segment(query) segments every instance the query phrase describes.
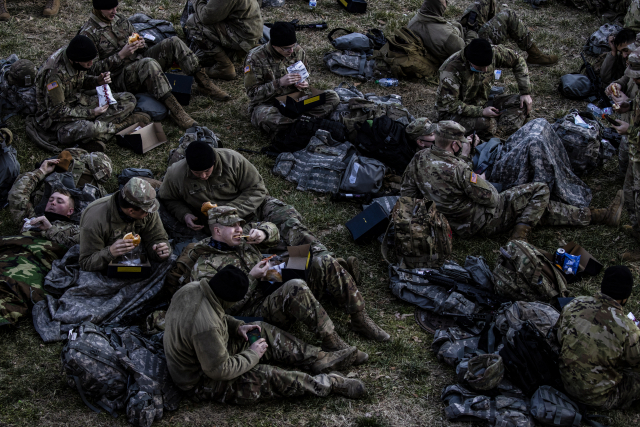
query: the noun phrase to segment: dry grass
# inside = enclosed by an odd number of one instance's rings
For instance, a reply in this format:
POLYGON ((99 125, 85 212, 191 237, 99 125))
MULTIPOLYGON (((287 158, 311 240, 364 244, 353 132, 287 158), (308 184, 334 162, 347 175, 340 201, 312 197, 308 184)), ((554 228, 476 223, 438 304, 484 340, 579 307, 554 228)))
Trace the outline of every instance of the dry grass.
MULTIPOLYGON (((346 327, 346 316, 335 306, 329 304, 328 309, 341 335, 370 354, 370 363, 353 371, 368 385, 369 397, 361 401, 350 401, 339 397, 295 399, 242 408, 213 404, 183 403, 178 411, 166 414, 160 425, 346 426, 447 426, 439 398, 442 387, 455 381, 452 370, 437 361, 428 348, 433 337, 421 331, 412 318, 396 320, 394 313, 412 313, 414 308, 393 298, 387 289, 386 268, 376 244, 357 248, 342 225, 358 211, 356 205, 331 203, 326 196, 295 191, 295 186, 269 174, 273 161, 259 155, 247 155, 264 176, 271 194, 298 207, 314 231, 323 235, 323 241, 340 256, 357 254, 364 264, 365 279, 361 290, 367 302, 368 312, 394 337, 390 343, 375 344, 349 332, 346 327)), ((59 373, 59 344, 43 345, 28 318, 16 328, 5 328, 0 333, 0 427, 23 425, 69 426, 86 425, 101 426, 128 425, 124 417, 114 420, 107 415, 95 415, 84 406, 76 391, 67 387, 59 373)), ((556 67, 531 69, 534 86, 534 116, 552 120, 579 104, 559 97, 555 89, 560 75, 578 70, 580 62, 578 53, 586 38, 600 23, 593 17, 558 4, 536 10, 519 0, 505 0, 508 7, 516 10, 535 34, 535 40, 543 49, 561 55, 556 67)), ((13 20, 0 24, 0 58, 14 52, 39 64, 73 37, 88 15, 91 3, 62 0, 61 13, 50 20, 40 16, 44 1, 7 0, 13 20)), ((379 27, 388 34, 409 21, 421 0, 371 0, 367 14, 358 16, 346 14, 335 1, 321 0, 316 11, 310 13, 304 0, 289 0, 284 8, 263 10, 266 23, 297 18, 306 23, 326 19, 330 28, 341 27, 360 31, 379 27)), ((203 97, 195 97, 188 109, 192 116, 219 134, 227 147, 258 149, 266 143, 266 138, 250 125, 246 109, 247 101, 241 80, 220 83, 222 87, 234 96, 232 101, 222 105, 203 97)), ((561 228, 536 229, 531 243, 551 251, 564 241, 576 240, 607 266, 618 263, 618 255, 627 250, 638 250, 637 243, 612 228, 594 226, 581 229, 561 228)), ((116 172, 126 167, 148 167, 159 176, 164 172, 168 151, 175 147, 182 132, 168 121, 163 124, 170 142, 144 156, 122 151, 113 144, 106 153, 114 160, 116 172)), ((371 83, 360 86, 364 92, 399 93, 413 115, 434 117, 435 86, 416 81, 401 83, 399 87, 382 89, 371 83)), ((322 88, 334 88, 341 80, 324 69, 321 56, 330 49, 325 32, 306 32, 299 33, 299 41, 309 53, 315 85, 322 88)), ((184 4, 178 1, 122 0, 120 11, 127 15, 142 11, 153 17, 172 21, 176 26, 184 4)), ((611 162, 586 179, 595 192, 593 206, 606 206, 622 183, 616 178, 617 164, 611 162)), ((467 254, 481 254, 493 263, 498 248, 508 240, 505 234, 486 239, 454 240, 454 258, 461 263, 467 254)), ((35 161, 49 155, 36 148, 26 139, 23 119, 15 117, 10 122, 23 171, 31 170, 35 161)), ((610 411, 613 426, 633 426, 640 418, 638 405, 624 412, 610 411)), ((574 295, 592 293, 598 288, 600 276, 570 287, 574 295)), ((0 233, 7 235, 17 231, 5 209, 0 214, 0 233)), ((467 6, 468 1, 454 0, 449 3, 448 18, 455 20, 467 6)), ((508 71, 502 84, 514 90, 513 76, 508 71)), ((314 339, 299 328, 295 333, 309 340, 314 339)), ((637 313, 640 306, 632 301, 630 309, 637 313)), ((636 276, 640 273, 639 265, 631 266, 636 276)), ((115 177, 109 184, 111 190, 116 188, 115 177)))

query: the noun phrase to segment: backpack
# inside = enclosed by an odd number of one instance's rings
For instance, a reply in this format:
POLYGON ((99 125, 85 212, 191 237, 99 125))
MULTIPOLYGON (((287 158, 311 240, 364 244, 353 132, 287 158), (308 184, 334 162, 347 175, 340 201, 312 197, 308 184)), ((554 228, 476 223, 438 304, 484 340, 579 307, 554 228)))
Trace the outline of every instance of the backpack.
POLYGON ((323 61, 331 73, 346 77, 352 77, 364 82, 372 79, 375 72, 375 60, 371 59, 367 59, 366 53, 346 50, 344 51, 335 51, 325 54, 323 61))
POLYGON ((8 195, 15 181, 20 173, 20 165, 17 159, 17 151, 15 147, 11 145, 13 137, 12 132, 6 128, 0 128, 0 209, 6 205, 8 200, 8 195))
POLYGON ((365 155, 381 161, 395 171, 393 172, 401 176, 413 157, 414 153, 409 144, 405 130, 405 126, 398 122, 393 120, 389 116, 385 115, 374 119, 371 126, 368 122, 354 125, 357 132, 354 145, 365 155))
POLYGON ((151 47, 159 43, 165 39, 177 36, 177 34, 173 26, 170 22, 163 20, 153 19, 146 15, 141 13, 137 13, 127 19, 133 24, 134 29, 140 36, 144 38, 147 47, 151 47))
POLYGON ((374 40, 362 34, 352 32, 342 28, 335 28, 328 34, 328 38, 333 47, 338 50, 342 50, 370 53, 374 46, 374 40), (333 36, 338 31, 346 32, 347 34, 334 39, 333 36))
POLYGON ((346 130, 344 125, 335 121, 313 117, 303 116, 297 120, 287 129, 279 133, 274 137, 270 146, 263 150, 278 153, 291 153, 305 149, 311 139, 315 135, 318 130, 327 130, 335 141, 342 142, 346 140, 346 130))
POLYGON ((208 143, 213 148, 224 148, 221 142, 214 132, 204 126, 193 126, 185 131, 185 134, 180 138, 178 147, 170 151, 168 159, 168 167, 184 158, 185 158, 186 149, 191 142, 196 141, 203 141, 208 143))
POLYGON ((566 74, 562 76, 558 86, 558 90, 561 95, 569 99, 576 100, 594 100, 597 95, 597 92, 593 84, 589 78, 582 74, 572 73, 574 74, 566 74))
POLYGON ((368 29, 365 35, 373 41, 373 48, 375 49, 379 49, 387 43, 387 39, 384 34, 382 30, 378 29, 368 29))
POLYGON ((134 112, 142 112, 147 114, 151 117, 152 121, 157 122, 162 121, 168 114, 168 110, 166 106, 162 103, 148 94, 145 93, 135 94, 137 102, 134 112))
POLYGON ((587 173, 601 165, 604 154, 600 136, 602 128, 598 121, 593 119, 593 115, 589 112, 583 112, 579 113, 574 108, 565 116, 554 123, 552 127, 555 132, 562 141, 569 158, 573 172, 578 175, 587 173), (585 128, 575 124, 575 118, 579 115, 590 128, 585 128))
POLYGON ((421 38, 414 32, 403 26, 395 32, 384 46, 374 52, 373 56, 376 62, 376 68, 381 71, 385 71, 390 73, 396 78, 411 78, 415 77, 420 79, 432 77, 437 74, 439 67, 437 62, 427 51, 424 46, 421 38))
POLYGON ((546 425, 563 427, 579 427, 581 424, 582 416, 577 405, 564 394, 548 385, 541 385, 535 392, 531 398, 531 414, 540 423, 546 425))
POLYGON ((162 183, 161 181, 155 179, 151 170, 143 168, 125 168, 117 177, 120 191, 132 177, 136 177, 140 178, 146 181, 151 184, 154 190, 158 191, 162 183))
POLYGON ((513 345, 513 337, 515 333, 521 329, 524 323, 529 322, 534 326, 547 338, 560 317, 560 313, 555 308, 548 304, 536 301, 537 302, 515 301, 517 302, 503 304, 495 313, 494 321, 496 329, 506 338, 509 343, 513 345))
POLYGON ((19 60, 18 55, 12 54, 5 58, 0 58, 0 123, 4 123, 10 118, 18 114, 35 114, 37 109, 35 75, 31 76, 33 84, 27 87, 22 87, 10 83, 6 77, 12 65, 19 60))
POLYGON ((378 193, 381 189, 383 180, 385 175, 386 167, 383 163, 377 160, 355 154, 351 158, 344 173, 340 187, 340 191, 346 193, 367 194, 378 193))
POLYGON ((616 35, 622 28, 621 26, 611 23, 606 23, 593 33, 590 35, 584 48, 584 52, 592 56, 597 56, 603 53, 611 51, 609 44, 608 39, 609 35, 616 35))
MULTIPOLYGON (((399 263, 403 263, 409 268, 428 267, 432 268, 443 264, 444 260, 452 254, 452 231, 445 216, 437 211, 435 202, 403 196, 399 198, 392 211, 392 218, 389 227, 393 224, 395 228, 395 251, 399 263)), ((382 245, 383 256, 387 261, 386 233, 382 245)))
POLYGON ((559 270, 534 246, 526 242, 518 240, 511 240, 505 247, 501 247, 499 255, 493 272, 495 280, 495 293, 515 301, 548 301, 558 296, 568 296, 566 280, 559 270))
POLYGON ((359 89, 355 86, 343 81, 338 87, 334 88, 334 90, 338 95, 342 103, 347 102, 352 98, 364 98, 364 94, 358 90, 359 89), (346 85, 346 87, 342 87, 346 85))

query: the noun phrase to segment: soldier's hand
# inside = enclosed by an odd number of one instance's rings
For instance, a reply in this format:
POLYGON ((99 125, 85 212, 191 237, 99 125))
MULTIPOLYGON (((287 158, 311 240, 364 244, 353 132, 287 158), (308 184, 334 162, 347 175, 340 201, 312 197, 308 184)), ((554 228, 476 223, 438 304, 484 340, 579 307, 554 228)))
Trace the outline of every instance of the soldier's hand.
POLYGON ((248 338, 247 333, 252 330, 257 328, 261 333, 261 327, 258 325, 242 325, 238 327, 237 333, 246 341, 248 341, 248 338))
POLYGON ((605 90, 605 94, 610 97, 613 95, 613 91, 612 89, 615 85, 617 88, 619 93, 620 91, 621 93, 621 85, 617 83, 611 83, 610 86, 609 84, 605 90))
POLYGON ((298 74, 287 74, 279 79, 280 86, 282 87, 289 86, 298 82, 301 78, 302 77, 298 74))
POLYGON ((530 95, 521 95, 520 98, 520 108, 523 108, 526 104, 526 113, 527 115, 531 112, 532 108, 532 99, 530 95))
POLYGON ((627 103, 628 105, 629 98, 627 95, 621 92, 619 92, 619 96, 611 95, 611 97, 615 104, 622 105, 623 103, 627 103))
POLYGON ((108 110, 109 106, 109 104, 107 104, 103 106, 99 106, 94 109, 93 112, 94 117, 98 117, 99 116, 108 110))
POLYGON ((610 35, 609 37, 608 35, 608 43, 611 50, 611 54, 614 56, 618 55, 617 54, 617 50, 616 46, 614 42, 615 37, 614 35, 610 35))
POLYGON ((41 231, 45 231, 51 228, 51 224, 48 219, 44 216, 40 216, 35 218, 31 220, 31 226, 34 227, 38 227, 41 231))
POLYGON ((617 110, 618 113, 623 113, 627 112, 631 109, 631 105, 628 101, 628 100, 618 104, 619 106, 619 108, 617 110))
POLYGON ((308 80, 305 80, 305 81, 298 83, 295 84, 295 86, 299 89, 304 89, 309 87, 309 83, 308 80))
POLYGON ((629 127, 629 123, 619 120, 617 121, 619 124, 618 126, 612 125, 611 127, 617 131, 619 135, 626 135, 629 127))
POLYGON ((161 243, 153 245, 152 249, 153 249, 161 260, 163 260, 169 257, 171 252, 170 251, 169 246, 164 242, 161 243))
POLYGON ((269 268, 269 262, 265 260, 264 260, 262 261, 261 261, 253 267, 249 274, 258 280, 260 280, 266 276, 267 271, 269 268))
POLYGON ((204 227, 201 225, 196 225, 194 221, 198 219, 195 215, 191 214, 186 214, 184 217, 184 221, 187 226, 188 227, 193 230, 200 230, 204 227))
POLYGON ((116 257, 123 255, 132 251, 135 247, 131 240, 127 240, 119 239, 110 246, 109 250, 112 256, 116 257))
POLYGON ((101 73, 100 75, 101 79, 98 82, 99 85, 110 84, 112 81, 110 76, 110 72, 105 72, 107 73, 101 73))
POLYGON ((478 135, 474 135, 473 134, 467 137, 467 142, 468 140, 469 144, 473 144, 473 147, 477 147, 480 143, 480 139, 478 135))
POLYGON ((250 244, 259 244, 263 242, 266 238, 267 237, 265 232, 260 230, 254 229, 250 229, 252 230, 248 233, 250 237, 246 239, 246 242, 250 244))
POLYGON ((49 160, 42 161, 44 162, 40 165, 39 169, 46 175, 50 174, 55 170, 55 166, 59 163, 60 159, 49 159, 49 160))
POLYGON ((127 43, 121 50, 118 54, 120 58, 120 59, 124 59, 132 55, 138 48, 143 47, 144 47, 144 42, 142 41, 138 41, 136 42, 131 44, 127 43))
POLYGON ((264 338, 260 338, 253 344, 248 349, 252 350, 257 353, 260 358, 263 356, 266 351, 268 347, 268 345, 265 339, 264 338))
POLYGON ((500 114, 498 109, 494 107, 487 107, 483 109, 482 114, 483 117, 498 117, 500 114))

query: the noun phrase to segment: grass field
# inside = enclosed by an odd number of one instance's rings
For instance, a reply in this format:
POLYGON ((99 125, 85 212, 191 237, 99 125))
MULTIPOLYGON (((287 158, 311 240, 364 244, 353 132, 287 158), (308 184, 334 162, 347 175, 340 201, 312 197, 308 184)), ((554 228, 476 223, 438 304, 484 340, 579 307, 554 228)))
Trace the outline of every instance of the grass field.
MULTIPOLYGON (((414 308, 395 299, 388 290, 386 268, 377 245, 355 246, 343 224, 359 211, 356 205, 330 202, 327 196, 296 191, 295 186, 270 174, 273 161, 263 156, 249 154, 248 158, 260 170, 272 195, 296 206, 311 227, 338 256, 358 255, 364 266, 364 283, 360 286, 370 316, 392 335, 390 343, 374 344, 348 331, 346 317, 336 305, 326 304, 341 336, 370 354, 369 363, 351 371, 365 382, 369 393, 365 400, 353 401, 338 397, 283 400, 245 408, 184 402, 178 411, 168 414, 156 425, 321 426, 450 426, 444 417, 440 394, 444 386, 455 382, 453 370, 438 361, 429 348, 433 337, 419 329, 413 318, 414 308)), ((0 330, 0 427, 36 425, 57 426, 97 426, 128 425, 125 416, 114 420, 106 414, 96 415, 84 405, 76 391, 69 388, 60 373, 59 355, 62 344, 43 345, 28 318, 15 327, 0 330)), ((560 62, 551 68, 531 68, 534 102, 533 118, 542 117, 551 121, 582 104, 561 98, 555 91, 560 75, 579 70, 579 52, 586 39, 601 23, 594 17, 559 4, 535 10, 521 0, 505 0, 504 5, 516 11, 534 33, 534 39, 543 51, 559 54, 560 62)), ((91 11, 90 1, 62 0, 60 15, 50 19, 41 18, 42 0, 7 0, 12 21, 0 24, 0 58, 14 53, 40 64, 52 53, 72 39, 91 11)), ((343 27, 357 32, 378 27, 388 34, 407 23, 421 4, 420 0, 372 0, 365 15, 349 15, 333 0, 319 0, 316 11, 310 12, 304 0, 289 0, 283 8, 262 10, 266 22, 298 18, 302 22, 327 21, 330 28, 343 27)), ((193 98, 187 110, 196 120, 216 131, 226 147, 258 150, 267 143, 266 137, 250 125, 247 107, 248 102, 241 79, 219 84, 234 97, 230 102, 222 104, 200 96, 193 98)), ((607 266, 619 263, 619 254, 629 250, 638 250, 638 244, 615 229, 602 226, 580 228, 537 228, 530 242, 542 249, 553 250, 564 242, 577 241, 607 266)), ((164 173, 168 151, 176 146, 182 132, 168 119, 163 125, 170 142, 140 157, 113 144, 106 149, 116 168, 107 189, 117 189, 116 174, 125 167, 147 167, 159 177, 164 173)), ((398 93, 413 115, 434 118, 435 84, 418 81, 400 83, 399 88, 381 89, 373 83, 362 84, 361 91, 381 94, 398 93)), ((331 49, 324 32, 302 31, 297 38, 310 57, 314 87, 333 88, 342 81, 339 77, 327 72, 322 62, 323 55, 331 49)), ((136 12, 171 21, 177 27, 184 3, 177 1, 121 0, 120 12, 128 16, 136 12)), ((585 179, 595 193, 592 206, 605 208, 623 183, 617 176, 617 161, 612 161, 585 179)), ((507 242, 508 236, 504 234, 485 239, 454 240, 454 259, 462 264, 467 255, 482 255, 493 265, 499 247, 507 242)), ((23 119, 15 116, 10 122, 23 171, 32 170, 35 162, 49 156, 26 139, 23 119)), ((634 426, 640 421, 640 407, 636 405, 629 410, 608 412, 614 426, 634 426)), ((601 277, 595 277, 569 287, 573 295, 591 294, 598 290, 601 277)), ((0 235, 10 235, 18 232, 6 209, 0 212, 0 235)), ((451 0, 447 14, 450 19, 457 19, 468 5, 468 0, 451 0)), ((511 92, 517 90, 513 75, 507 71, 502 82, 511 92)), ((637 314, 640 305, 633 299, 628 308, 637 314)), ((298 329, 295 333, 313 342, 313 337, 298 329)), ((640 265, 630 264, 636 278, 640 273, 640 265)))

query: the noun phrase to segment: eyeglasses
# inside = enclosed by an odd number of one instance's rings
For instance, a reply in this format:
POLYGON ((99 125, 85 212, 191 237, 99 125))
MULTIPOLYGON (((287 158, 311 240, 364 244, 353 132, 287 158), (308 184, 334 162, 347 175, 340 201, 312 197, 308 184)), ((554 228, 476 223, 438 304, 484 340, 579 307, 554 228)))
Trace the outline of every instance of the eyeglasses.
POLYGON ((283 47, 277 46, 279 49, 285 52, 293 52, 294 50, 298 45, 296 42, 294 45, 287 47, 283 47))

